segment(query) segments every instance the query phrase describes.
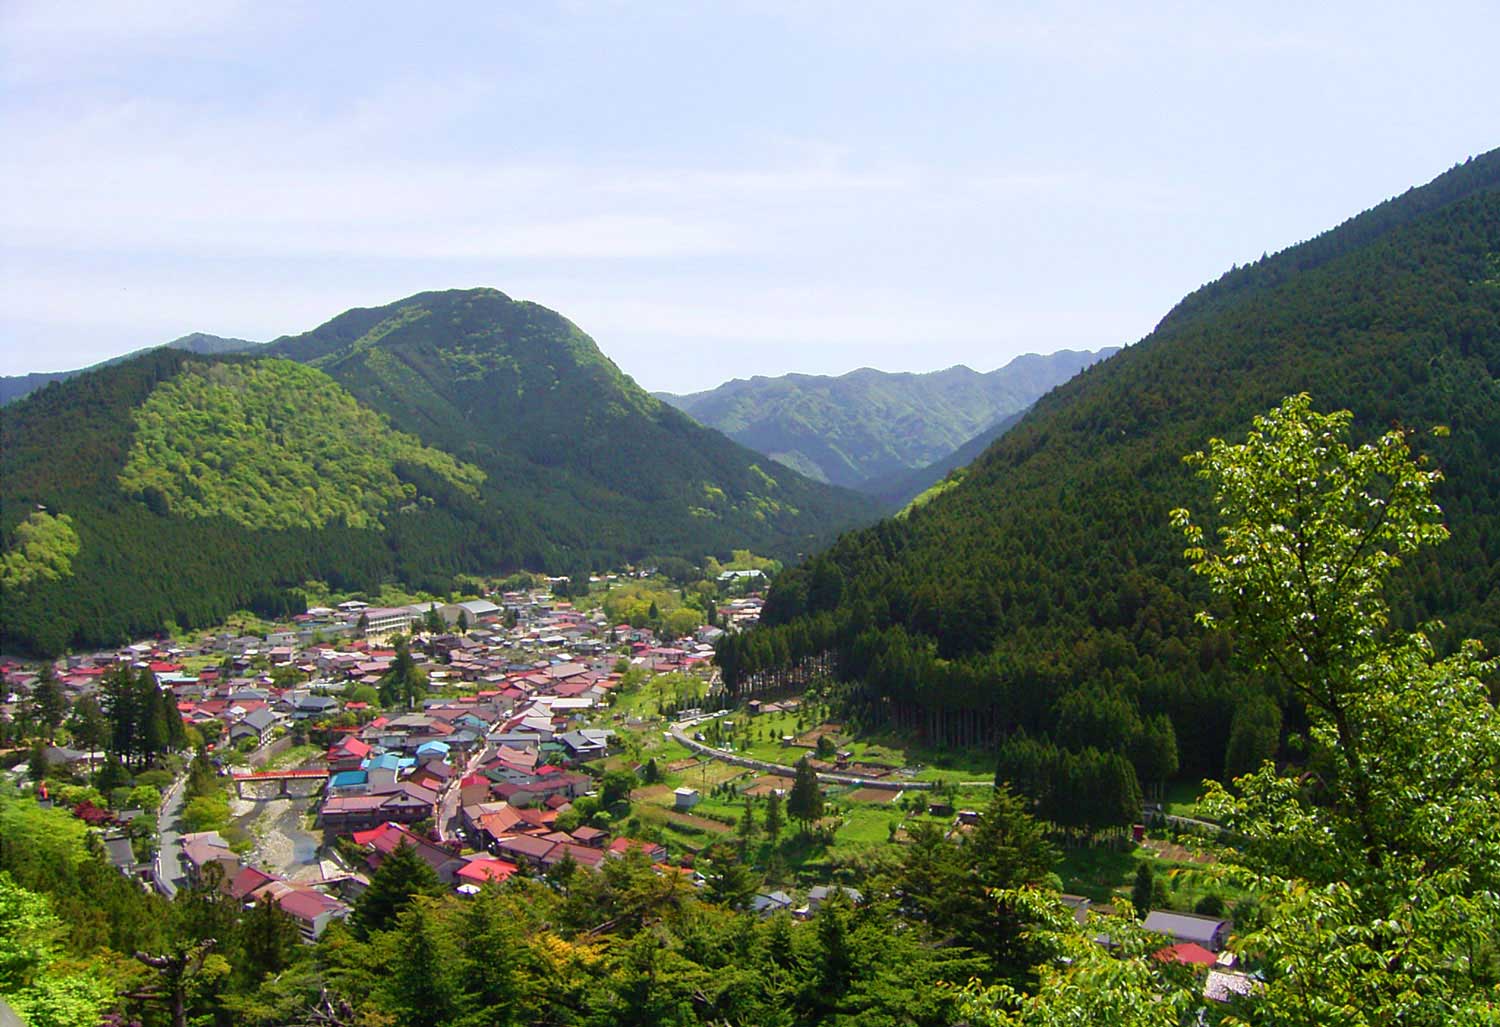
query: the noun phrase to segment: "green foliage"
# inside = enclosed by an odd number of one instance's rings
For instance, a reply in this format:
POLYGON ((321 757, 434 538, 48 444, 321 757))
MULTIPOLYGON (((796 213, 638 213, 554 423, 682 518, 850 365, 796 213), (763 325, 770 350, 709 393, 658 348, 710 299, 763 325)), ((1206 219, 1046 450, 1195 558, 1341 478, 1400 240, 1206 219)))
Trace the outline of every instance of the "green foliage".
POLYGON ((814 769, 806 756, 797 763, 793 785, 788 794, 786 804, 786 812, 789 817, 802 822, 804 831, 814 822, 822 818, 824 809, 824 797, 814 769))
POLYGON ((393 505, 416 498, 417 488, 399 476, 401 467, 423 468, 468 495, 476 495, 482 472, 391 428, 321 372, 282 359, 241 363, 191 364, 178 376, 158 386, 134 412, 135 438, 119 479, 124 492, 141 497, 156 510, 191 517, 225 516, 251 528, 321 527, 334 520, 356 527, 376 527, 393 505))
POLYGON ((1500 665, 1483 659, 1477 642, 1439 659, 1424 634, 1389 631, 1386 582, 1405 557, 1448 536, 1432 493, 1440 477, 1411 456, 1407 433, 1397 430, 1355 448, 1348 443, 1349 413, 1317 414, 1300 395, 1259 419, 1241 446, 1215 440, 1193 459, 1213 487, 1217 527, 1210 536, 1182 510, 1173 517, 1189 542, 1187 556, 1224 604, 1234 629, 1249 641, 1247 658, 1300 696, 1320 773, 1315 788, 1269 764, 1235 781, 1235 793, 1213 784, 1203 804, 1245 840, 1235 860, 1275 909, 1242 943, 1265 957, 1269 985, 1256 1004, 1257 1023, 1479 1023, 1500 979, 1485 953, 1500 927, 1495 894, 1500 881, 1500 721, 1485 682, 1500 665))
POLYGON ((360 895, 351 918, 351 925, 358 936, 364 939, 375 932, 387 930, 394 926, 398 918, 418 896, 436 896, 444 891, 433 869, 419 857, 414 846, 400 845, 384 859, 372 877, 369 887, 360 895))
POLYGON ((11 531, 4 552, 0 557, 0 584, 7 588, 21 589, 38 580, 59 581, 72 574, 72 559, 80 551, 80 541, 69 514, 54 516, 40 509, 31 513, 11 531))

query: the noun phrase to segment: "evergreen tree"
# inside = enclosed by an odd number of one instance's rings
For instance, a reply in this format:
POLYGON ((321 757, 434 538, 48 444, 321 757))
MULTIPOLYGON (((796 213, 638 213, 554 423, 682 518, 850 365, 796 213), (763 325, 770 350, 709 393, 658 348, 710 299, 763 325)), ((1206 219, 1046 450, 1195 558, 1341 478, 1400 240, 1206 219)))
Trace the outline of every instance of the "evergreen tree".
POLYGON ((796 766, 795 778, 786 803, 788 816, 801 822, 804 832, 815 822, 822 818, 824 807, 823 795, 814 770, 811 765, 808 757, 804 756, 796 766))
POLYGON ((356 901, 350 924, 358 937, 365 938, 378 931, 388 930, 395 925, 397 918, 411 903, 414 897, 422 895, 435 896, 442 894, 443 890, 435 872, 418 854, 415 846, 402 844, 384 859, 372 877, 370 885, 356 901))
POLYGON ((49 743, 54 740, 56 729, 62 724, 67 712, 67 702, 53 671, 51 664, 47 663, 42 666, 37 679, 32 688, 30 707, 32 715, 43 728, 49 743))
POLYGON ((767 836, 773 846, 778 842, 782 824, 782 809, 783 801, 779 792, 774 790, 768 795, 766 809, 764 816, 764 829, 767 836))
POLYGON ((237 946, 243 958, 237 961, 235 968, 248 987, 258 983, 265 977, 279 973, 290 965, 298 953, 301 939, 299 928, 294 920, 269 900, 263 899, 242 914, 234 933, 237 946))
POLYGON ((104 676, 102 684, 102 708, 110 727, 105 749, 127 762, 140 751, 138 694, 135 677, 129 665, 122 662, 104 676))
POLYGON ((1143 920, 1152 908, 1155 891, 1155 878, 1151 864, 1143 860, 1137 866, 1131 892, 1131 901, 1136 917, 1143 920))
POLYGON ((45 744, 42 739, 36 738, 32 744, 28 762, 28 775, 33 782, 40 782, 45 778, 49 767, 45 744))

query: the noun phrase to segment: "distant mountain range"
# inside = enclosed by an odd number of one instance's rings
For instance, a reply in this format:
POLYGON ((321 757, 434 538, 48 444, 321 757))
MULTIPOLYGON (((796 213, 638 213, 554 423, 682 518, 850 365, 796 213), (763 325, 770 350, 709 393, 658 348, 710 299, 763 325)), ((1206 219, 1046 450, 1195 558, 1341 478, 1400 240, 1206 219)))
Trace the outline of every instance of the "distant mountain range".
MULTIPOLYGON (((119 363, 158 347, 148 347, 82 369, 52 372, 39 372, 16 376, 0 376, 0 406, 13 402, 53 382, 64 381, 82 372, 119 363)), ((204 355, 216 355, 248 350, 260 344, 245 340, 219 337, 202 333, 192 333, 164 344, 168 348, 204 355)))
POLYGON ((775 464, 650 396, 606 358, 588 336, 559 314, 488 288, 425 293, 386 306, 348 311, 307 334, 279 339, 244 354, 202 355, 166 346, 70 378, 0 410, 0 528, 8 547, 0 580, 0 624, 8 647, 54 652, 65 646, 112 642, 169 624, 203 624, 247 605, 273 611, 296 603, 287 590, 311 578, 371 590, 387 579, 446 593, 457 573, 531 568, 571 573, 654 557, 700 558, 740 548, 789 559, 876 515, 873 501, 775 464))
POLYGON ((731 438, 813 478, 875 494, 895 496, 910 487, 914 495, 947 472, 923 472, 927 466, 950 459, 953 453, 1036 401, 1041 395, 1118 350, 1112 347, 1094 352, 1062 351, 1048 355, 1027 354, 990 373, 980 373, 962 365, 930 373, 890 373, 864 368, 836 377, 799 374, 734 380, 709 391, 686 395, 656 394, 707 426, 721 430, 731 438))

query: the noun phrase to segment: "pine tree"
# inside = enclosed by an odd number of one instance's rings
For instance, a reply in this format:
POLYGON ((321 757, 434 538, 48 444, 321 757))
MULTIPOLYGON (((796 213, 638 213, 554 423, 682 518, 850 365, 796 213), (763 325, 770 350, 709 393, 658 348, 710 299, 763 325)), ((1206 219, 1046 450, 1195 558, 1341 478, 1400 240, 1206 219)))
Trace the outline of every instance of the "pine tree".
POLYGON ((62 724, 67 712, 67 702, 50 664, 44 664, 32 689, 31 702, 31 713, 44 728, 49 744, 54 740, 56 729, 62 724))
POLYGON ((32 781, 39 782, 45 778, 49 765, 46 752, 46 748, 42 740, 38 738, 33 741, 28 764, 28 775, 32 781))
POLYGON ((1152 907, 1155 888, 1154 872, 1150 863, 1142 861, 1137 866, 1131 893, 1131 901, 1137 919, 1144 919, 1152 907))
POLYGON ((767 806, 764 817, 764 829, 769 840, 774 844, 778 841, 783 822, 782 811, 783 800, 779 792, 772 790, 767 799, 767 806))
POLYGON ((370 885, 357 901, 350 922, 357 936, 367 938, 374 932, 391 928, 402 911, 408 907, 416 895, 438 896, 443 892, 435 871, 418 855, 415 845, 401 844, 385 858, 371 879, 370 885))
POLYGON ((808 758, 804 756, 797 764, 794 782, 787 799, 787 812, 788 816, 801 822, 805 833, 812 823, 822 818, 824 807, 823 796, 814 771, 808 758))

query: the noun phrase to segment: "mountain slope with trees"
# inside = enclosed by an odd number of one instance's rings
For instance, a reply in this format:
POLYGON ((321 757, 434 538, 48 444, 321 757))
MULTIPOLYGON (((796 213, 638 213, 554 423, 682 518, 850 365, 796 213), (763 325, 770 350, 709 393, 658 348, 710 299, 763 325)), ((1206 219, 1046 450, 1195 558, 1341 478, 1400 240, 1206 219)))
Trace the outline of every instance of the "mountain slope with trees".
POLYGON ((1417 430, 1446 424, 1447 437, 1423 436, 1419 447, 1446 475, 1437 491, 1452 537, 1445 547, 1415 555, 1390 585, 1392 623, 1404 629, 1441 617, 1433 637, 1441 652, 1465 636, 1500 645, 1500 381, 1500 153, 1478 157, 1316 239, 1232 273, 1187 298, 1145 340, 1051 393, 968 469, 963 481, 904 518, 854 532, 776 582, 763 630, 726 643, 722 654, 736 687, 753 689, 828 649, 834 650, 851 712, 868 723, 894 724, 943 745, 999 745, 1002 774, 1034 792, 1061 773, 1080 788, 1090 760, 1122 753, 1146 787, 1175 771, 1192 778, 1250 770, 1306 725, 1303 706, 1272 681, 1231 661, 1236 638, 1227 630, 1203 634, 1192 619, 1208 598, 1184 565, 1167 513, 1202 491, 1181 459, 1216 437, 1233 437, 1286 395, 1309 392, 1318 410, 1353 409, 1359 441, 1397 424, 1417 430))
POLYGON ((389 580, 439 594, 449 591, 456 573, 530 568, 571 574, 649 557, 701 558, 742 548, 789 559, 874 514, 870 501, 779 467, 654 399, 623 375, 578 328, 551 311, 486 290, 428 293, 381 309, 352 311, 305 335, 281 340, 248 356, 199 357, 167 346, 49 387, 0 412, 0 536, 5 542, 0 585, 6 649, 56 653, 66 646, 114 643, 170 625, 200 625, 247 607, 275 616, 296 608, 304 580, 373 591, 389 580))
POLYGON ((864 368, 836 377, 799 374, 734 380, 709 391, 681 396, 658 394, 661 398, 739 442, 815 478, 870 493, 872 480, 922 468, 943 458, 1005 418, 1026 408, 1044 393, 1117 350, 1110 348, 1094 352, 1064 350, 1048 355, 1026 354, 994 371, 982 374, 962 365, 926 374, 890 373, 864 368))

